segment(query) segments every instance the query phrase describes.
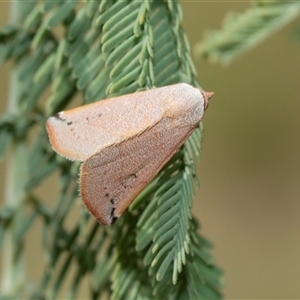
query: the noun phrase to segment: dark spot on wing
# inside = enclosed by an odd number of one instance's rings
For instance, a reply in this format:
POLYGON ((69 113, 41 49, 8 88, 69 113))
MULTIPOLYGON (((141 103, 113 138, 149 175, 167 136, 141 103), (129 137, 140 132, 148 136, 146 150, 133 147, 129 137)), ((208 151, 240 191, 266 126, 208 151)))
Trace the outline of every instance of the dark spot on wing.
POLYGON ((110 214, 112 218, 113 217, 114 217, 115 208, 113 207, 110 214))
MULTIPOLYGON (((110 224, 111 224, 115 223, 118 218, 118 217, 115 216, 115 207, 114 206, 111 210, 110 215, 111 222, 110 224)), ((115 201, 115 199, 112 199, 110 201, 113 205, 115 201)))
POLYGON ((114 215, 115 211, 115 208, 112 208, 110 215, 111 219, 111 224, 113 224, 118 218, 114 215))
POLYGON ((74 123, 71 121, 69 122, 67 122, 67 124, 68 126, 74 123))
POLYGON ((65 119, 63 119, 60 115, 60 113, 58 113, 53 116, 53 117, 59 120, 64 122, 65 121, 67 120, 65 119))
POLYGON ((133 174, 131 174, 132 179, 133 178, 137 178, 137 174, 135 173, 133 174))
POLYGON ((116 216, 112 217, 111 221, 111 225, 115 223, 117 221, 118 217, 114 217, 116 216))

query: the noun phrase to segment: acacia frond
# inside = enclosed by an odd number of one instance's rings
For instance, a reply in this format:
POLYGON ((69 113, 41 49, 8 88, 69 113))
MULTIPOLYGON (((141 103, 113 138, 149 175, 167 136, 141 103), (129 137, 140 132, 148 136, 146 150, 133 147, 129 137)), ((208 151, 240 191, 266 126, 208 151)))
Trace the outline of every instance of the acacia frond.
POLYGON ((121 220, 117 224, 116 228, 113 231, 113 237, 114 241, 113 254, 110 261, 111 273, 111 281, 112 299, 152 299, 152 290, 147 272, 147 268, 143 265, 143 253, 139 253, 135 251, 135 237, 134 233, 137 219, 133 219, 131 215, 126 212, 121 220))
POLYGON ((221 299, 222 297, 219 291, 222 287, 222 284, 219 279, 222 275, 222 271, 214 265, 209 252, 212 246, 207 240, 199 236, 195 232, 198 226, 195 220, 191 224, 192 229, 190 247, 190 255, 187 256, 186 264, 182 271, 178 277, 178 283, 174 286, 171 281, 172 270, 169 268, 166 273, 167 280, 158 282, 155 285, 153 293, 157 297, 164 299, 221 299))
POLYGON ((151 25, 149 19, 150 2, 123 1, 123 2, 110 3, 103 8, 100 6, 101 14, 97 20, 97 24, 103 26, 103 35, 101 40, 103 53, 107 54, 106 66, 111 69, 109 74, 110 82, 106 90, 106 95, 113 96, 135 92, 135 91, 153 87, 154 85, 153 60, 152 62, 153 52, 153 38, 151 25))
POLYGON ((223 28, 219 31, 207 31, 204 39, 196 44, 194 53, 212 61, 219 61, 223 63, 228 63, 239 55, 255 46, 274 32, 287 24, 300 15, 300 3, 297 1, 258 1, 257 5, 247 10, 243 13, 230 13, 224 21, 223 28))

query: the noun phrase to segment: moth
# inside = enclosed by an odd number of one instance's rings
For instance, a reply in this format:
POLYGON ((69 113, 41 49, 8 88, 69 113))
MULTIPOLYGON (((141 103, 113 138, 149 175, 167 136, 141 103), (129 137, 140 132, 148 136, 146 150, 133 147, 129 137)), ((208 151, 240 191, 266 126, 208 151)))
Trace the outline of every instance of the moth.
POLYGON ((70 160, 83 161, 80 170, 80 192, 83 202, 87 208, 102 225, 110 225, 114 223, 144 188, 155 176, 183 144, 200 122, 208 105, 208 101, 214 93, 207 93, 185 83, 181 83, 103 100, 66 111, 60 112, 47 120, 46 127, 51 145, 56 152, 70 160))

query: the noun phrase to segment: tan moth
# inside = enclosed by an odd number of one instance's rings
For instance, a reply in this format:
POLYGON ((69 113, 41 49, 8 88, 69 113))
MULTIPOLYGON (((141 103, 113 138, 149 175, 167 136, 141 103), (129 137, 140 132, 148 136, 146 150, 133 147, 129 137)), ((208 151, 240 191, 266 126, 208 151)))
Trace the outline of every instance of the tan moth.
POLYGON ((208 101, 214 93, 207 93, 184 83, 177 84, 107 99, 59 113, 47 120, 46 126, 51 144, 54 150, 61 155, 71 160, 83 161, 80 171, 80 191, 83 202, 89 211, 104 225, 109 225, 115 222, 143 189, 155 176, 166 163, 183 144, 200 122, 208 105, 208 101))

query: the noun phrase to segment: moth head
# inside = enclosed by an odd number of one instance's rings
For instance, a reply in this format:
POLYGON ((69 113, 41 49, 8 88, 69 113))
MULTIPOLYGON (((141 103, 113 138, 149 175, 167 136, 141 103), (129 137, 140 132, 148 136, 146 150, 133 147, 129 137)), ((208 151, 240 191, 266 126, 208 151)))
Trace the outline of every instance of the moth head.
POLYGON ((209 100, 211 99, 214 94, 214 92, 206 92, 201 90, 201 93, 204 99, 204 110, 206 110, 207 109, 209 104, 209 100))

